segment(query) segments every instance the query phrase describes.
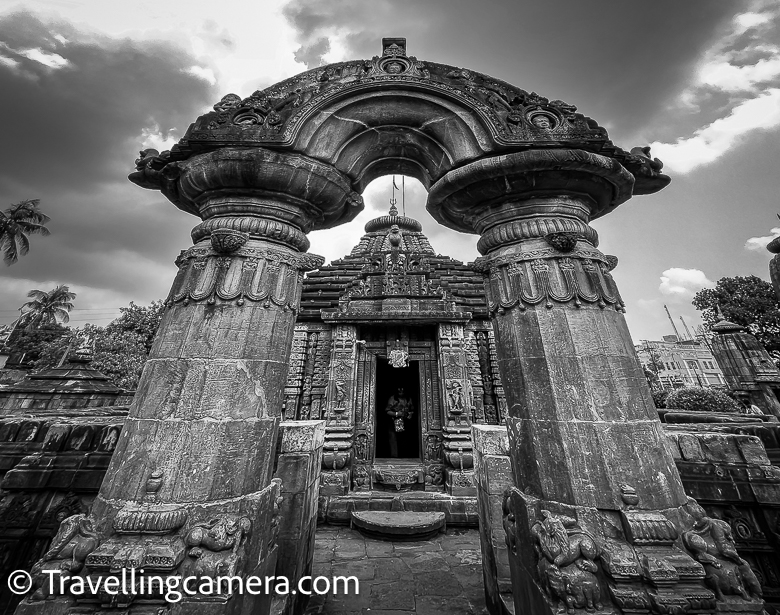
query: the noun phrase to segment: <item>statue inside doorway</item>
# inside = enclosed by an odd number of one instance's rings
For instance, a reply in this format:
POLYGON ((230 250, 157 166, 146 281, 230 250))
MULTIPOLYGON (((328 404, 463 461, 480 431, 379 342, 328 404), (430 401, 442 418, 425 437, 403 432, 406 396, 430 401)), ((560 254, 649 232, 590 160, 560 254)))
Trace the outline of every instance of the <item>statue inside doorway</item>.
POLYGON ((410 420, 414 414, 414 405, 412 399, 405 394, 404 388, 399 386, 394 394, 389 397, 386 405, 385 412, 392 420, 391 426, 388 430, 388 439, 390 455, 393 458, 398 458, 398 433, 405 431, 405 421, 410 420))

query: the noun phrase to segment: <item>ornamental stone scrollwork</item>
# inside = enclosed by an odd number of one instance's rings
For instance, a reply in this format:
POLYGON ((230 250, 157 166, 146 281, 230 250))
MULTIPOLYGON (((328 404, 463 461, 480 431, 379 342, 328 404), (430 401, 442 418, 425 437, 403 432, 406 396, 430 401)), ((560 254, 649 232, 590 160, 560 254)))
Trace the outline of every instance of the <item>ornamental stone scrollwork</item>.
POLYGON ((145 187, 159 186, 161 172, 167 163, 186 159, 193 153, 224 146, 269 145, 306 145, 301 137, 308 122, 319 113, 327 113, 332 105, 351 96, 358 98, 382 88, 395 88, 453 101, 465 110, 478 116, 496 147, 537 144, 547 147, 567 142, 617 160, 641 179, 643 193, 656 191, 668 183, 670 178, 662 174, 660 161, 650 158, 646 148, 635 148, 629 153, 615 146, 609 139, 606 131, 591 118, 578 113, 575 106, 560 100, 552 100, 468 69, 430 62, 422 62, 407 54, 405 39, 383 39, 382 54, 371 59, 339 63, 312 69, 243 98, 231 93, 214 105, 214 110, 199 117, 171 152, 144 151, 130 180, 145 187))
POLYGON ((388 358, 390 365, 395 368, 404 368, 409 366, 409 358, 408 351, 401 346, 400 340, 396 340, 395 345, 390 352, 388 358))
POLYGON ((317 256, 254 248, 240 248, 226 256, 212 250, 196 247, 183 252, 177 260, 179 271, 167 300, 168 305, 183 302, 205 302, 212 305, 218 302, 234 301, 239 307, 248 301, 262 303, 264 307, 276 306, 287 310, 298 311, 299 286, 302 281, 302 272, 321 266, 323 259, 317 256))

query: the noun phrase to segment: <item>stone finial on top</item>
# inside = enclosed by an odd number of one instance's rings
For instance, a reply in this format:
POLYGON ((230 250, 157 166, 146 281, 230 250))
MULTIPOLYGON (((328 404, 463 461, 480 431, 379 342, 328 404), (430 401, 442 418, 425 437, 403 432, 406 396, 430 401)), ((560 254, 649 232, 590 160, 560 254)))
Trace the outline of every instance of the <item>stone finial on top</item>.
POLYGON ((744 327, 727 320, 722 311, 720 304, 717 304, 716 315, 716 323, 711 328, 712 331, 718 334, 723 334, 743 331, 744 327))
POLYGON ((382 38, 382 56, 406 56, 406 38, 382 38))
POLYGON ((393 203, 392 201, 389 213, 390 216, 397 216, 398 214, 398 210, 394 201, 393 203))

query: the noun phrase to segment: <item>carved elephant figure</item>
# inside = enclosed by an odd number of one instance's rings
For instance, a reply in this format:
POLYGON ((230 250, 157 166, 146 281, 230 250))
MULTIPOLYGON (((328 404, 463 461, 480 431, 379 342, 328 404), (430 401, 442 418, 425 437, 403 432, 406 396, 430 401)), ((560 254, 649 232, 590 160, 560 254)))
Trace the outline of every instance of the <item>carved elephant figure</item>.
POLYGON ((575 609, 585 608, 589 613, 602 608, 601 599, 601 590, 596 575, 586 566, 581 566, 580 562, 561 568, 544 560, 540 560, 541 576, 546 581, 547 587, 552 598, 561 601, 565 606, 567 613, 573 614, 575 609))
POLYGON ((730 562, 720 561, 704 564, 705 572, 705 582, 715 594, 718 600, 723 600, 724 595, 739 595, 749 601, 751 597, 746 590, 742 573, 738 564, 730 562))

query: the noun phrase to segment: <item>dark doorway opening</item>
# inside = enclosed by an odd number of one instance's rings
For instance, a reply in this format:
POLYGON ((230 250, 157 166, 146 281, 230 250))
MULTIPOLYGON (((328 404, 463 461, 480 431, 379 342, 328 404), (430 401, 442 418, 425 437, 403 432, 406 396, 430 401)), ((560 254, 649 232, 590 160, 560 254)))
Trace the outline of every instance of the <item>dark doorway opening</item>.
POLYGON ((376 459, 420 459, 420 431, 419 376, 419 365, 417 361, 409 361, 409 366, 402 368, 395 368, 390 365, 387 359, 377 358, 376 385, 376 459), (397 397, 399 388, 403 389, 403 396, 409 399, 413 409, 411 418, 403 419, 403 431, 398 431, 394 422, 394 418, 387 413, 390 397, 397 397), (397 446, 397 455, 393 449, 393 438, 397 446))

